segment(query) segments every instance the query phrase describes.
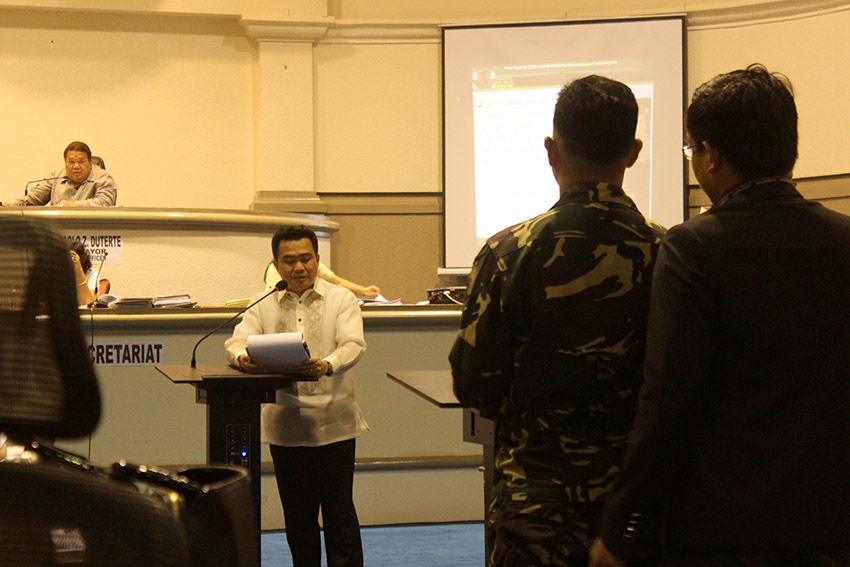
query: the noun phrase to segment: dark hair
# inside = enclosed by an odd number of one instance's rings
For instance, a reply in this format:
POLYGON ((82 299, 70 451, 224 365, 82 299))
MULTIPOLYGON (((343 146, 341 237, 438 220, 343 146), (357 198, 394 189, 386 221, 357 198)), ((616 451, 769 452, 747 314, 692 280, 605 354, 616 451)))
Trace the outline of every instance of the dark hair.
POLYGON ((633 146, 638 116, 638 105, 630 88, 624 84, 598 75, 591 75, 568 83, 561 91, 556 104, 553 121, 554 129, 563 142, 565 151, 592 163, 609 164, 629 154, 633 146))
POLYGON ((686 116, 686 130, 697 143, 710 142, 745 180, 777 175, 785 175, 792 171, 798 155, 797 113, 792 86, 788 78, 778 73, 770 73, 762 64, 753 64, 743 70, 738 70, 716 76, 696 89, 686 116))
POLYGON ((314 231, 303 225, 296 226, 286 226, 279 229, 274 235, 272 239, 272 246, 273 258, 277 260, 279 245, 282 240, 287 242, 300 240, 307 237, 311 242, 314 253, 318 256, 318 240, 314 231))
POLYGON ((86 154, 89 161, 91 161, 91 151, 89 147, 85 143, 78 141, 74 141, 69 144, 65 149, 63 155, 64 158, 68 158, 67 157, 68 152, 73 151, 77 151, 82 152, 86 154))
POLYGON ((87 273, 92 266, 91 258, 89 252, 80 240, 69 240, 69 247, 71 251, 76 252, 79 257, 81 266, 84 273, 87 273))

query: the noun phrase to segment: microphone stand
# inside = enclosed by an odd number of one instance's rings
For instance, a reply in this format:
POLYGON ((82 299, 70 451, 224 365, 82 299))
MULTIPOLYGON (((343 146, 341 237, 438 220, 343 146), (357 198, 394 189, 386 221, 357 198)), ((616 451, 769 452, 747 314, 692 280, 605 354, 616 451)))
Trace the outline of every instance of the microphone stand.
POLYGON ((103 252, 103 256, 99 265, 96 276, 97 280, 96 283, 95 294, 95 298, 91 305, 93 306, 97 304, 97 300, 99 295, 100 287, 99 283, 101 278, 102 270, 105 260, 109 252, 105 250, 103 252))
POLYGON ((277 291, 284 291, 287 287, 287 282, 284 280, 280 280, 274 287, 261 297, 238 312, 233 316, 218 326, 199 340, 193 348, 192 357, 190 365, 191 368, 196 368, 196 351, 201 342, 219 330, 258 303, 277 291))
POLYGON ((64 175, 58 177, 44 178, 27 182, 25 186, 25 190, 24 197, 23 201, 21 205, 22 207, 27 205, 28 199, 28 189, 31 184, 36 183, 40 183, 46 181, 52 181, 56 180, 65 179, 68 175, 64 175))

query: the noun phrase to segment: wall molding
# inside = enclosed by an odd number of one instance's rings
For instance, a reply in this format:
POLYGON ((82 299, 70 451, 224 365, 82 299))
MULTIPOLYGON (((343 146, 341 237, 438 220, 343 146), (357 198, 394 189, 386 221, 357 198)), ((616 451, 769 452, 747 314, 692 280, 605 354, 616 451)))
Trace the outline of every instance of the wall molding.
POLYGON ((443 211, 443 193, 438 193, 321 193, 321 199, 327 205, 327 215, 407 215, 411 214, 424 215, 441 215, 443 211))
POLYGON ((656 17, 686 14, 688 30, 747 26, 812 17, 850 10, 850 4, 845 0, 774 0, 762 1, 730 0, 718 2, 710 0, 683 0, 660 6, 641 7, 638 2, 629 12, 599 9, 599 5, 590 2, 571 9, 569 17, 493 19, 485 17, 468 17, 438 16, 432 19, 344 19, 332 15, 283 18, 243 13, 168 11, 130 9, 83 2, 73 7, 47 7, 27 2, 11 4, 0 0, 0 13, 9 16, 16 25, 43 27, 47 13, 54 16, 48 25, 97 27, 97 22, 111 22, 111 26, 125 18, 146 21, 172 21, 174 25, 194 20, 240 25, 245 36, 260 41, 329 43, 439 43, 443 26, 464 25, 496 25, 508 23, 545 23, 602 19, 656 17))
POLYGON ((377 21, 357 20, 346 20, 342 19, 334 22, 328 29, 327 34, 319 39, 319 43, 324 44, 415 43, 439 43, 441 39, 441 25, 438 21, 396 20, 377 21))
POLYGON ((384 192, 378 193, 319 193, 280 191, 260 191, 255 194, 255 200, 250 206, 251 210, 278 213, 310 213, 326 215, 440 215, 443 211, 443 197, 441 193, 384 192))
POLYGON ((240 22, 249 37, 261 41, 294 42, 301 43, 314 41, 326 34, 330 25, 334 24, 334 18, 330 17, 315 19, 268 20, 253 18, 241 18, 240 22))
POLYGON ((830 13, 850 10, 850 4, 845 0, 777 0, 754 5, 743 5, 727 8, 705 9, 695 9, 687 12, 687 26, 689 31, 719 28, 741 27, 814 17, 830 13))
POLYGON ((688 31, 716 28, 749 26, 818 16, 830 13, 850 10, 850 4, 845 0, 775 0, 754 4, 738 1, 727 2, 719 4, 715 2, 685 2, 679 11, 675 6, 670 11, 636 8, 628 14, 614 11, 597 11, 597 5, 592 5, 592 11, 581 12, 574 10, 568 18, 537 19, 531 20, 516 19, 508 21, 500 20, 450 18, 430 20, 358 20, 334 19, 328 26, 327 33, 315 41, 320 44, 352 43, 432 43, 441 41, 442 27, 457 25, 495 25, 511 23, 548 23, 583 20, 674 16, 685 13, 688 31))
MULTIPOLYGON (((829 207, 828 201, 850 199, 850 174, 837 175, 817 177, 794 179, 798 190, 805 198, 822 202, 829 207)), ((698 185, 689 186, 689 206, 690 216, 694 216, 699 213, 701 207, 711 207, 710 199, 698 185)))
MULTIPOLYGON (((307 213, 325 214, 329 216, 352 215, 360 216, 377 215, 443 215, 443 192, 398 192, 364 193, 329 192, 317 193, 279 191, 281 192, 257 192, 258 200, 250 208, 259 211, 307 213)), ((806 198, 821 201, 844 199, 850 200, 850 173, 835 175, 795 179, 798 189, 806 198)), ((689 192, 688 205, 692 215, 702 207, 707 207, 711 205, 709 198, 697 185, 688 186, 689 192)))

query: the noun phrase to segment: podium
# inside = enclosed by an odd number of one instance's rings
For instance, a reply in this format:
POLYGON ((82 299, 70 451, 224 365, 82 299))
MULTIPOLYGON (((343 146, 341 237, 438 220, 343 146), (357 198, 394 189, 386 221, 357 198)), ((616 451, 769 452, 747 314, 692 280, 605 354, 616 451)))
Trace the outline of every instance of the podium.
MULTIPOLYGON (((486 527, 489 510, 490 495, 495 481, 495 446, 494 433, 495 429, 493 420, 481 417, 477 410, 462 407, 453 390, 453 379, 450 370, 433 371, 402 370, 400 371, 387 371, 387 377, 440 408, 463 408, 463 441, 483 445, 484 485, 484 522, 486 527)), ((492 550, 492 535, 489 529, 485 529, 485 566, 492 550)))
POLYGON ((271 374, 247 374, 228 365, 197 365, 196 369, 188 365, 172 365, 156 365, 157 370, 176 384, 192 384, 196 389, 196 402, 207 405, 207 460, 208 464, 221 463, 244 466, 249 470, 255 525, 257 550, 260 549, 261 522, 260 517, 260 488, 261 480, 260 447, 260 404, 275 402, 275 390, 288 386, 296 379, 290 376, 271 374))

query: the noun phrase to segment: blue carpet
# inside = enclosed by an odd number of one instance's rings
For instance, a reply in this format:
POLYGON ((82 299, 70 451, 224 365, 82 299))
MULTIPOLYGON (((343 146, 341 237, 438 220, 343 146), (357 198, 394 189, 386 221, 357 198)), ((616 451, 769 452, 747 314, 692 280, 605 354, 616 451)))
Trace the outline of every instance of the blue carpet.
MULTIPOLYGON (((361 528, 365 567, 482 567, 484 563, 484 528, 481 522, 466 523, 428 524, 361 528)), ((292 563, 284 532, 265 532, 261 538, 261 558, 263 567, 291 567, 292 563)))

